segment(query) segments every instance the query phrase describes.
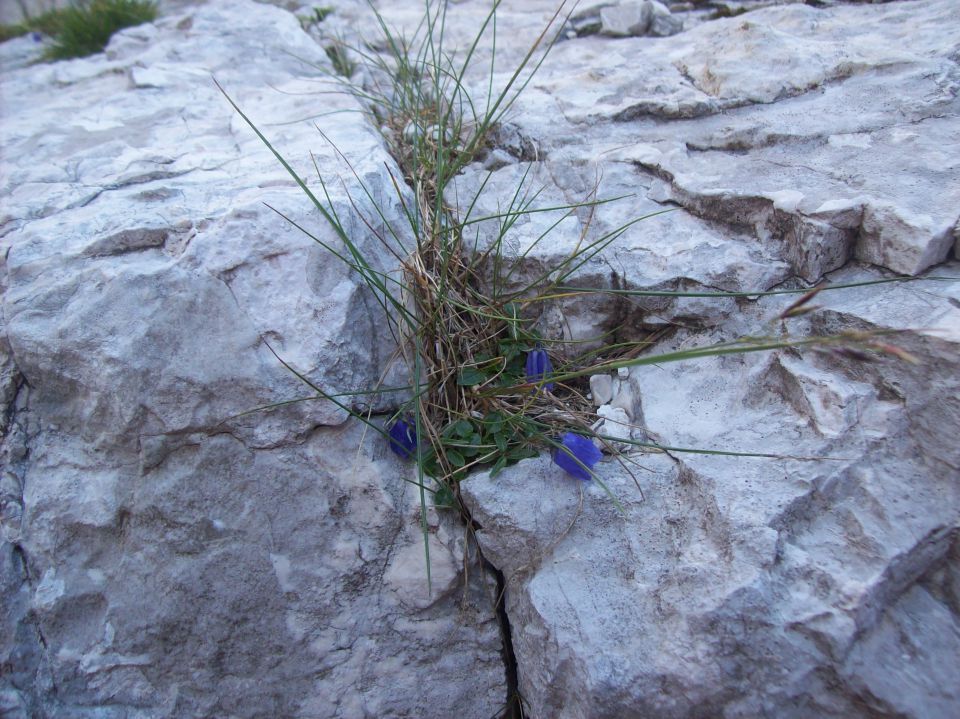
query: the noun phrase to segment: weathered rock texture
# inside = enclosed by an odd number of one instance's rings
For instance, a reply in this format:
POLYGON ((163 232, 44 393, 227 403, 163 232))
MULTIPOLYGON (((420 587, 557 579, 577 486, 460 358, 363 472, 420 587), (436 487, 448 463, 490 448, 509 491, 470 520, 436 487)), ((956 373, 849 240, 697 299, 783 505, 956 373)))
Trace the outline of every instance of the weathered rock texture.
MULTIPOLYGON (((623 505, 622 513, 599 488, 565 477, 544 457, 463 486, 487 558, 503 571, 520 688, 529 717, 953 717, 959 715, 960 615, 960 264, 950 258, 960 238, 960 25, 953 0, 879 3, 783 4, 723 20, 675 12, 689 30, 668 38, 581 36, 560 41, 497 134, 497 147, 462 175, 448 200, 461 209, 491 171, 474 216, 506 207, 524 175, 543 206, 628 194, 630 199, 577 212, 535 243, 558 217, 540 213, 519 220, 504 247, 535 273, 638 216, 673 210, 633 225, 571 280, 603 288, 757 291, 819 280, 844 283, 906 273, 924 281, 824 293, 821 312, 787 323, 793 333, 909 329, 889 340, 922 360, 916 367, 887 355, 874 362, 817 351, 782 351, 635 370, 601 397, 607 421, 670 446, 771 453, 780 458, 640 453, 600 464, 600 476, 623 505)), ((385 273, 397 268, 375 233, 403 252, 405 223, 382 140, 352 99, 329 91, 314 63, 329 68, 327 56, 290 14, 267 6, 219 0, 169 13, 154 25, 123 31, 98 58, 25 68, 30 44, 2 46, 3 320, 0 360, 4 472, 0 480, 0 713, 15 717, 491 717, 501 709, 507 690, 499 633, 482 573, 472 568, 465 588, 459 531, 430 513, 433 596, 426 593, 415 491, 386 447, 330 403, 307 402, 250 415, 246 409, 310 393, 279 364, 266 344, 324 389, 364 390, 390 370, 391 346, 375 299, 337 262, 262 203, 267 202, 329 243, 337 240, 289 177, 214 88, 212 73, 307 179, 323 174, 341 216, 385 273), (315 131, 315 121, 350 159, 350 170, 315 131), (358 177, 385 211, 375 214, 358 177)), ((543 314, 543 331, 579 341, 609 330, 619 340, 670 328, 660 350, 782 331, 773 318, 793 299, 602 298, 569 300, 543 314)), ((504 83, 555 8, 552 0, 527 0, 502 7, 496 85, 504 83)), ((362 4, 342 2, 316 32, 322 40, 375 37, 376 26, 362 4)), ((449 5, 447 48, 470 42, 490 5, 471 0, 449 5)), ((399 0, 379 3, 388 20, 415 29, 421 8, 399 0)), ((482 103, 485 44, 468 79, 482 103)))
POLYGON ((375 299, 340 264, 263 203, 267 202, 331 244, 337 240, 304 195, 218 91, 214 75, 305 177, 315 177, 310 151, 351 234, 393 271, 374 230, 400 249, 405 221, 388 172, 398 174, 379 137, 351 98, 331 93, 318 68, 329 61, 291 14, 272 7, 235 1, 208 3, 116 35, 104 56, 8 71, 3 80, 2 340, 3 444, 0 661, 0 714, 6 717, 490 717, 507 698, 499 628, 480 572, 465 589, 458 533, 430 516, 433 595, 428 597, 416 489, 402 481, 406 471, 373 432, 343 423, 347 413, 331 404, 312 402, 236 417, 260 405, 312 394, 278 363, 265 343, 321 387, 343 391, 371 387, 387 368, 391 349, 375 299), (317 132, 314 122, 352 159, 352 172, 317 132), (387 216, 380 217, 358 185, 361 179, 387 216), (347 191, 372 228, 355 215, 347 191), (401 239, 390 238, 383 223, 391 223, 401 239))
MULTIPOLYGON (((525 461, 492 479, 480 475, 462 487, 477 522, 485 554, 505 573, 509 614, 523 693, 534 717, 749 717, 954 716, 960 703, 954 668, 960 655, 960 528, 960 458, 954 438, 960 422, 960 282, 851 290, 834 293, 811 330, 900 327, 921 315, 928 329, 897 341, 924 361, 919 368, 888 359, 870 364, 808 351, 731 357, 635 370, 630 377, 652 438, 673 446, 769 453, 822 459, 737 458, 683 453, 631 455, 624 469, 614 460, 601 467, 600 476, 625 506, 621 514, 602 490, 561 474, 547 459, 525 461)), ((665 349, 733 338, 784 308, 788 299, 742 307, 738 321, 711 332, 681 332, 665 349)), ((950 263, 940 272, 957 278, 960 264, 950 263)), ((854 280, 869 275, 852 271, 831 279, 854 280)))
MULTIPOLYGON (((468 198, 486 181, 474 217, 508 206, 523 175, 543 206, 630 194, 629 200, 578 213, 538 240, 559 215, 532 215, 519 221, 504 248, 534 274, 560 261, 582 241, 603 236, 636 216, 681 207, 630 227, 605 253, 579 270, 576 281, 609 289, 761 290, 813 281, 862 281, 902 274, 955 279, 860 288, 823 295, 820 313, 785 325, 794 333, 909 329, 889 340, 920 358, 918 367, 888 357, 872 363, 816 351, 784 351, 637 370, 630 377, 639 429, 668 446, 782 454, 784 459, 747 459, 673 452, 668 456, 639 453, 624 467, 610 461, 600 475, 625 505, 621 515, 598 487, 582 487, 544 459, 525 462, 494 478, 477 476, 463 485, 486 554, 504 573, 521 689, 532 717, 834 717, 867 716, 951 717, 960 713, 956 670, 960 660, 960 460, 955 441, 960 425, 960 268, 954 260, 960 214, 960 17, 953 2, 941 0, 821 8, 786 4, 708 23, 669 39, 584 37, 559 42, 510 117, 509 143, 535 148, 535 153, 499 152, 466 172, 448 198, 468 198)), ((792 300, 614 298, 572 301, 542 317, 544 330, 581 341, 608 329, 627 339, 653 328, 675 328, 665 350, 782 331, 772 319, 792 300)), ((496 228, 479 226, 482 243, 496 228)))

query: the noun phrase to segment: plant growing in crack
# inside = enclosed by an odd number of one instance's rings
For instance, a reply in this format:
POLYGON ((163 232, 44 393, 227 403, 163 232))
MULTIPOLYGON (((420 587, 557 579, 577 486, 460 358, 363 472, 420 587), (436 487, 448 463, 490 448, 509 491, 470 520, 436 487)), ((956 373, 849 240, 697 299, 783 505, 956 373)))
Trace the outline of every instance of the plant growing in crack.
MULTIPOLYGON (((459 500, 459 484, 472 472, 486 467, 494 475, 508 465, 550 450, 557 466, 572 476, 597 483, 620 505, 593 468, 605 453, 630 473, 630 450, 692 452, 748 457, 779 457, 768 454, 667 446, 621 434, 614 436, 597 431, 597 414, 584 383, 589 377, 636 366, 793 347, 814 347, 865 357, 870 350, 913 359, 871 333, 794 337, 780 329, 730 342, 652 355, 644 353, 656 338, 606 345, 598 351, 578 352, 576 344, 544 335, 537 321, 543 307, 562 298, 610 293, 635 296, 723 298, 798 293, 801 297, 777 318, 780 322, 815 309, 811 302, 819 291, 855 285, 754 292, 683 292, 615 290, 577 286, 577 271, 646 217, 638 217, 608 232, 592 233, 591 217, 598 207, 624 198, 597 198, 595 189, 582 202, 543 207, 524 176, 506 207, 493 215, 476 216, 475 209, 486 184, 453 211, 448 199, 457 175, 486 150, 507 113, 546 58, 566 18, 562 4, 500 88, 495 91, 497 0, 469 45, 458 56, 443 43, 448 6, 427 1, 419 29, 410 40, 392 30, 371 5, 382 35, 383 55, 367 46, 342 50, 344 58, 358 57, 369 79, 362 88, 349 83, 338 68, 330 80, 363 103, 401 169, 403 178, 391 176, 414 246, 407 246, 356 171, 356 185, 380 215, 360 219, 399 264, 399 278, 376 269, 333 205, 326 180, 318 171, 319 193, 315 193, 249 117, 224 93, 230 103, 289 173, 337 236, 337 247, 292 223, 358 274, 380 306, 410 380, 406 400, 385 423, 350 406, 349 395, 328 393, 278 355, 277 359, 315 392, 311 396, 283 402, 327 399, 372 428, 400 458, 415 462, 424 548, 429 585, 428 504, 458 510, 470 528, 470 515, 459 500), (581 217, 581 228, 572 250, 553 266, 527 278, 519 267, 526 253, 511 257, 506 242, 519 220, 537 214, 556 218, 532 244, 540 242, 571 216, 581 217), (480 99, 470 94, 465 81, 469 70, 482 59, 481 44, 488 33, 492 34, 487 86, 480 99), (496 228, 482 243, 480 225, 496 228)), ((364 395, 397 390, 370 388, 364 395)))
POLYGON ((122 29, 153 21, 157 15, 157 4, 151 0, 79 0, 64 8, 49 10, 33 17, 28 17, 18 24, 0 26, 0 41, 13 37, 30 33, 49 35, 53 42, 44 49, 42 60, 59 60, 83 57, 103 51, 113 34, 122 29))

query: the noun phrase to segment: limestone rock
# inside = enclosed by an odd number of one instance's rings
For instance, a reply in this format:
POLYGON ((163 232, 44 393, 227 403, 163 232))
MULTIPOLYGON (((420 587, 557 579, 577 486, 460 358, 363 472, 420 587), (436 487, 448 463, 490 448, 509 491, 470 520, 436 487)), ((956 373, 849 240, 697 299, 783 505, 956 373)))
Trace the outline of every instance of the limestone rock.
POLYGON ((600 13, 601 34, 613 37, 620 37, 641 36, 645 34, 650 23, 651 15, 651 7, 649 3, 642 1, 632 1, 624 0, 613 5, 602 7, 600 13))
MULTIPOLYGON (((702 25, 655 43, 642 38, 611 40, 593 36, 557 44, 511 119, 523 133, 540 139, 554 176, 562 178, 570 164, 588 177, 632 174, 637 198, 633 216, 645 214, 645 199, 680 204, 714 231, 721 225, 725 235, 746 235, 810 281, 855 257, 906 274, 915 274, 947 258, 953 248, 960 188, 955 154, 960 80, 955 49, 956 7, 950 0, 924 0, 870 5, 848 5, 819 9, 800 4, 772 7, 702 25)), ((683 221, 673 215, 664 219, 668 225, 683 221)), ((639 229, 655 235, 660 227, 639 229)))
MULTIPOLYGON (((777 458, 735 458, 674 451, 631 458, 630 474, 613 461, 598 464, 599 476, 625 507, 620 515, 602 489, 567 478, 546 456, 464 484, 463 495, 479 525, 484 554, 503 571, 521 688, 532 717, 704 716, 952 716, 960 712, 960 695, 943 669, 960 663, 956 586, 960 539, 960 457, 955 439, 960 425, 960 283, 945 280, 864 287, 820 295, 825 310, 789 323, 797 334, 873 330, 898 332, 888 340, 922 360, 917 367, 885 355, 873 361, 807 348, 634 369, 628 381, 650 440, 672 447, 775 454, 777 458)), ((568 284, 616 290, 740 291, 740 298, 601 296, 568 300, 541 316, 541 326, 558 338, 587 339, 598 325, 638 339, 659 326, 676 330, 657 350, 666 351, 781 331, 774 319, 791 299, 750 297, 751 292, 808 283, 877 280, 894 273, 955 278, 960 172, 956 161, 960 123, 956 7, 946 0, 874 4, 783 4, 699 25, 664 39, 579 37, 557 44, 510 117, 517 132, 538 142, 539 158, 497 167, 474 202, 486 173, 471 167, 458 180, 457 195, 482 215, 506 206, 523 176, 546 207, 620 196, 629 198, 591 208, 572 208, 549 235, 541 236, 561 216, 532 215, 517 222, 503 245, 518 264, 517 285, 569 257, 579 243, 618 238, 567 280, 568 284)), ((478 224, 480 243, 489 242, 496 228, 478 224)))
POLYGON ((18 2, 4 3, 2 8, 0 8, 0 23, 7 24, 14 24, 22 22, 26 16, 33 17, 49 11, 64 7, 68 5, 68 0, 16 0, 18 2))
MULTIPOLYGON (((486 555, 504 571, 521 687, 532 717, 715 716, 952 716, 960 709, 960 693, 948 675, 960 659, 956 588, 960 538, 960 455, 955 437, 960 421, 960 282, 953 280, 830 292, 820 331, 843 326, 881 329, 904 326, 907 317, 924 316, 924 327, 894 340, 924 363, 916 367, 887 357, 871 364, 817 351, 746 355, 634 369, 630 381, 643 391, 646 427, 661 442, 683 447, 781 454, 780 459, 736 458, 675 452, 635 457, 629 466, 644 495, 616 462, 600 463, 595 470, 625 508, 622 514, 600 488, 567 478, 547 457, 523 462, 492 479, 483 474, 463 484, 464 497, 483 530, 478 534, 486 555)), ((732 338, 758 315, 774 315, 790 301, 776 297, 742 313, 743 323, 696 339, 703 343, 732 338)), ((851 282, 871 275, 864 270, 848 270, 830 280, 851 282)), ((957 278, 960 265, 953 263, 937 270, 938 275, 957 278)), ((690 342, 682 332, 672 345, 690 342)))
POLYGON ((597 407, 607 404, 612 399, 613 395, 612 379, 610 375, 606 374, 597 374, 590 377, 589 384, 593 402, 597 407))
POLYGON ((616 441, 633 439, 633 430, 630 417, 623 408, 606 404, 598 408, 597 415, 601 418, 596 429, 597 434, 611 442, 614 448, 625 450, 630 448, 629 442, 625 443, 616 441))
MULTIPOLYGON (((393 273, 411 240, 382 140, 351 98, 316 91, 329 60, 291 15, 259 3, 170 1, 157 24, 119 32, 103 56, 26 68, 27 46, 3 45, 0 392, 4 405, 0 505, 0 714, 15 716, 491 717, 501 710, 506 686, 489 574, 460 571, 468 552, 452 518, 428 512, 433 594, 425 592, 417 496, 395 456, 330 402, 301 402, 251 416, 250 408, 310 393, 277 362, 268 346, 324 390, 363 390, 394 369, 379 299, 263 201, 331 244, 339 240, 209 80, 213 73, 317 192, 311 150, 346 228, 383 273, 393 273), (353 163, 350 169, 315 131, 314 120, 353 163)), ((888 341, 919 357, 921 365, 805 349, 645 367, 611 380, 603 420, 630 424, 671 450, 602 461, 595 468, 623 510, 597 485, 568 477, 545 456, 463 482, 486 559, 502 571, 521 691, 529 717, 953 717, 960 713, 953 668, 960 663, 960 448, 960 284, 943 279, 822 294, 825 310, 789 322, 796 332, 897 331, 888 341), (688 454, 683 448, 774 454, 773 458, 688 454)), ((606 37, 596 34, 614 3, 593 4, 571 38, 558 43, 496 133, 488 156, 459 176, 445 201, 461 212, 495 216, 517 196, 565 209, 520 217, 503 245, 518 284, 567 259, 585 242, 611 242, 565 281, 617 292, 572 298, 544 310, 538 325, 549 336, 585 341, 611 329, 624 341, 671 329, 659 352, 782 330, 775 319, 794 296, 755 298, 759 291, 809 282, 874 280, 893 272, 956 278, 960 215, 958 25, 954 0, 810 5, 775 3, 710 22, 691 9, 685 32, 669 37, 606 37), (627 295, 622 290, 693 292, 700 297, 627 295), (590 207, 591 197, 622 200, 590 207)), ((501 5, 494 86, 503 85, 555 9, 554 0, 501 5)), ((487 1, 451 3, 444 48, 466 48, 490 10, 487 1)), ((362 3, 343 1, 323 31, 364 39, 375 25, 362 3)), ((485 39, 465 80, 482 107, 492 43, 485 39)), ((377 6, 410 34, 422 19, 417 4, 388 0, 377 6)), ((653 35, 679 18, 645 2, 653 35)), ((473 225, 484 248, 499 229, 490 221, 473 225)), ((389 409, 396 397, 352 401, 389 409)))
POLYGON ((639 37, 646 35, 663 36, 676 34, 683 29, 683 20, 672 14, 667 6, 655 0, 620 0, 581 5, 577 7, 577 11, 569 20, 564 35, 568 38, 583 37, 595 34, 616 38, 639 37))
POLYGON ((648 0, 650 11, 650 22, 648 28, 648 33, 654 36, 663 37, 676 34, 683 29, 683 20, 677 16, 673 15, 668 7, 662 3, 655 0, 648 0))
MULTIPOLYGON (((320 94, 326 57, 290 13, 259 3, 213 0, 115 35, 104 55, 4 71, 2 138, 3 207, 0 228, 3 302, 0 371, 4 422, 0 552, 0 714, 29 717, 285 717, 492 716, 506 696, 499 630, 485 574, 462 574, 464 551, 456 523, 430 512, 433 595, 428 594, 417 492, 402 479, 407 471, 372 432, 344 422, 346 413, 332 402, 310 401, 246 415, 259 406, 316 394, 282 366, 269 348, 326 392, 370 389, 389 370, 392 347, 378 299, 345 267, 281 216, 280 212, 334 248, 340 241, 296 184, 228 104, 211 79, 215 76, 319 195, 319 170, 346 230, 382 273, 392 273, 409 240, 404 210, 389 174, 399 175, 378 134, 349 95, 320 94), (353 162, 347 168, 313 123, 353 162)), ((343 402, 393 407, 397 396, 343 402)))

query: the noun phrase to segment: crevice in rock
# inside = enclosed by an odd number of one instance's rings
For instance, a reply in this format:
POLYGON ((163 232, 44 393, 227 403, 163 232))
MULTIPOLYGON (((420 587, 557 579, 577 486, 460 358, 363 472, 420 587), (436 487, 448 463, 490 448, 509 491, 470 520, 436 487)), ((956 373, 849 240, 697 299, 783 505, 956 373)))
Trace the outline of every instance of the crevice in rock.
POLYGON ((656 164, 632 160, 631 164, 639 170, 656 177, 669 187, 669 199, 700 219, 719 223, 733 230, 767 241, 779 249, 779 258, 790 266, 791 272, 811 282, 846 265, 854 256, 862 224, 862 218, 853 226, 834 224, 829 218, 819 219, 803 213, 796 208, 781 206, 776 198, 755 194, 738 194, 727 191, 707 193, 679 186, 672 173, 656 164))
POLYGON ((13 422, 16 409, 17 399, 21 390, 26 384, 25 378, 16 366, 13 366, 4 379, 0 388, 0 399, 3 403, 2 415, 0 415, 0 436, 4 436, 13 422))
POLYGON ((878 624, 888 608, 892 607, 903 594, 925 576, 945 562, 951 549, 960 538, 960 528, 953 526, 938 526, 922 537, 904 553, 891 559, 884 568, 881 578, 852 611, 856 624, 856 637, 861 637, 878 624))
POLYGON ((81 256, 91 259, 114 257, 162 248, 165 244, 170 233, 170 228, 132 228, 117 232, 96 241, 83 252, 81 256))
MULTIPOLYGON (((784 146, 794 146, 810 144, 822 146, 827 144, 831 136, 873 134, 898 128, 915 126, 929 121, 947 119, 950 115, 933 113, 894 123, 875 122, 859 124, 854 128, 834 133, 826 132, 807 134, 791 134, 771 132, 758 132, 754 129, 746 130, 742 129, 717 136, 712 135, 702 140, 688 140, 683 143, 687 152, 723 152, 731 154, 745 154, 749 151, 784 146)), ((801 164, 779 163, 763 158, 758 159, 785 167, 801 167, 811 172, 828 177, 833 177, 828 173, 801 164)))
POLYGON ((477 535, 477 531, 482 529, 480 523, 475 520, 456 488, 457 502, 460 519, 464 526, 467 541, 471 540, 476 550, 477 563, 482 570, 495 579, 494 615, 498 625, 501 641, 500 653, 504 666, 505 690, 505 699, 503 711, 498 716, 490 719, 525 719, 524 701, 519 688, 518 664, 512 640, 512 626, 506 608, 506 580, 503 572, 486 557, 477 535))
MULTIPOLYGON (((34 610, 29 610, 19 619, 18 638, 23 638, 21 632, 25 630, 33 634, 40 652, 31 652, 28 647, 20 647, 17 652, 20 666, 15 665, 11 668, 25 680, 31 682, 25 686, 16 686, 29 698, 38 692, 39 676, 44 665, 48 663, 49 644, 44 632, 42 623, 34 610)), ((23 579, 31 598, 35 593, 37 581, 31 569, 29 557, 21 543, 16 542, 12 544, 12 555, 19 561, 23 579)), ((52 673, 47 677, 53 694, 57 695, 57 689, 52 673)))
POLYGON ((39 581, 22 540, 24 505, 24 480, 31 443, 36 431, 28 414, 30 386, 15 360, 5 338, 2 394, 3 399, 0 454, 3 471, 0 475, 0 539, 9 545, 9 575, 0 580, 0 604, 8 614, 5 625, 14 630, 0 656, 0 676, 7 678, 7 683, 18 695, 19 708, 29 712, 28 716, 41 716, 37 702, 45 692, 57 694, 52 675, 41 676, 48 663, 49 646, 40 618, 31 605, 39 581))
POLYGON ((482 567, 495 578, 497 595, 496 594, 495 612, 501 636, 501 655, 505 666, 506 696, 505 708, 499 719, 521 719, 525 716, 523 706, 523 699, 519 691, 518 666, 512 640, 512 628, 505 604, 506 596, 506 582, 503 572, 493 565, 483 554, 478 541, 476 542, 478 557, 482 567))
MULTIPOLYGON (((120 181, 101 186, 87 186, 92 188, 96 187, 96 192, 91 196, 79 200, 64 207, 56 212, 63 212, 74 209, 86 207, 94 202, 103 194, 133 187, 171 179, 176 179, 197 172, 203 172, 218 171, 237 160, 229 159, 218 164, 207 167, 193 167, 181 170, 171 171, 156 171, 130 177, 120 181)), ((166 164, 171 164, 177 160, 172 160, 166 164)))

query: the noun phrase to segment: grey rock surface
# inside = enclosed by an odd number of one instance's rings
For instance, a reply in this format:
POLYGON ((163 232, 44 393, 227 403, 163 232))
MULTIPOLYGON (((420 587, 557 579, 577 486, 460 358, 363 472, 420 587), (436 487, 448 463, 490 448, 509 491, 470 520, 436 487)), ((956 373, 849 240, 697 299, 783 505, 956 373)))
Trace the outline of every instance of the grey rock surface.
MULTIPOLYGON (((898 274, 954 278, 899 286, 881 285, 820 295, 825 309, 787 324, 792 332, 897 331, 889 341, 921 359, 917 367, 888 356, 871 363, 821 351, 783 351, 634 370, 629 381, 648 438, 675 447, 775 454, 771 459, 638 452, 625 463, 603 462, 600 477, 625 506, 621 515, 601 488, 565 476, 545 456, 463 486, 486 556, 503 571, 521 689, 531 717, 949 717, 960 712, 954 669, 960 662, 960 605, 956 588, 960 539, 960 460, 955 439, 960 429, 960 266, 955 261, 960 213, 960 91, 955 3, 937 0, 872 5, 837 3, 823 9, 788 3, 697 25, 671 39, 580 37, 558 43, 510 117, 512 131, 540 150, 536 158, 467 170, 448 199, 468 198, 476 217, 507 208, 522 177, 539 208, 628 195, 621 202, 520 218, 503 246, 518 262, 517 285, 566 259, 578 245, 610 236, 635 218, 673 209, 631 225, 603 252, 579 268, 568 284, 617 290, 757 291, 806 283, 868 281, 898 274)), ((540 318, 548 336, 585 341, 601 328, 624 340, 670 326, 675 334, 655 349, 665 351, 781 331, 774 319, 792 299, 596 297, 569 299, 540 318)), ((478 243, 487 247, 497 228, 480 223, 478 243)))
POLYGON ((573 12, 566 25, 562 35, 569 39, 597 34, 615 38, 674 35, 683 29, 683 19, 671 13, 670 8, 655 0, 610 0, 606 2, 580 4, 573 8, 573 12))
POLYGON ((650 24, 651 16, 651 8, 648 3, 641 1, 631 2, 627 1, 601 7, 599 11, 600 27, 600 33, 613 37, 622 37, 641 36, 645 34, 650 24))
POLYGON ((705 23, 672 38, 611 40, 593 36, 557 44, 510 119, 520 132, 541 143, 546 161, 563 166, 600 165, 604 180, 615 173, 639 191, 635 216, 644 213, 646 200, 677 203, 725 233, 743 233, 766 252, 777 252, 793 271, 811 281, 855 258, 911 275, 946 259, 955 248, 960 194, 957 161, 958 66, 956 40, 956 5, 948 0, 923 0, 819 9, 800 4, 761 9, 741 16, 705 23))
POLYGON ((664 4, 655 0, 649 0, 650 12, 650 23, 648 27, 648 34, 659 37, 663 37, 673 35, 682 31, 683 27, 683 20, 676 15, 672 14, 669 8, 664 4))
MULTIPOLYGON (((960 715, 960 449, 960 242, 960 23, 953 0, 802 4, 775 0, 726 4, 744 15, 712 21, 700 9, 672 13, 688 29, 670 37, 573 37, 559 42, 496 134, 496 148, 460 176, 446 201, 461 212, 485 182, 473 216, 502 212, 522 182, 541 207, 623 196, 621 201, 520 218, 504 247, 519 262, 516 283, 568 257, 584 241, 615 239, 568 280, 609 290, 719 290, 749 293, 742 298, 593 296, 564 299, 540 317, 544 333, 591 344, 602 331, 624 341, 669 329, 655 352, 783 331, 775 318, 796 296, 755 297, 766 289, 916 275, 923 281, 823 293, 820 312, 789 321, 790 332, 897 331, 889 341, 919 358, 917 367, 882 353, 873 361, 806 348, 633 369, 594 388, 611 435, 691 448, 773 454, 767 458, 642 451, 597 465, 605 490, 566 476, 544 456, 462 485, 486 558, 502 572, 520 692, 532 719, 651 717, 952 717, 960 715)), ((302 402, 251 415, 245 410, 311 393, 277 362, 269 347, 325 391, 403 383, 375 296, 271 207, 333 244, 339 240, 211 82, 213 74, 318 192, 318 169, 349 232, 391 274, 410 241, 383 142, 356 102, 323 82, 329 58, 289 12, 250 2, 168 0, 157 24, 120 32, 103 56, 29 67, 33 45, 1 45, 0 396, 0 601, 0 715, 15 717, 491 717, 501 712, 507 689, 491 574, 464 566, 463 530, 444 514, 428 513, 433 593, 426 592, 418 497, 406 467, 332 402, 302 402), (345 153, 351 167, 318 135, 314 123, 345 153)), ((502 4, 495 83, 503 83, 556 9, 554 0, 502 4)), ((316 36, 368 40, 377 30, 364 3, 343 0, 316 36)), ((484 20, 490 3, 467 0, 448 6, 446 48, 465 47, 484 20)), ((385 18, 412 34, 423 14, 417 3, 382 0, 385 18)), ((484 41, 466 78, 482 105, 491 43, 484 41)), ((476 225, 480 247, 496 235, 491 222, 476 225)), ((351 400, 386 411, 396 399, 351 400)))
POLYGON ((480 571, 463 574, 462 529, 431 513, 432 594, 428 593, 416 487, 403 481, 408 472, 373 431, 344 422, 347 413, 332 403, 311 401, 253 414, 240 414, 273 402, 314 394, 280 365, 268 346, 325 391, 368 389, 390 371, 392 346, 376 299, 339 263, 277 213, 282 213, 332 245, 339 241, 294 182, 220 94, 214 76, 319 194, 311 153, 350 232, 386 273, 398 271, 382 242, 403 253, 406 221, 389 173, 398 174, 378 134, 348 95, 322 93, 327 57, 291 14, 265 4, 207 2, 115 35, 104 55, 7 71, 2 84, 2 320, 3 473, 0 477, 0 622, 0 714, 12 717, 490 717, 507 696, 499 628, 493 609, 494 587, 480 571), (352 160, 349 168, 318 132, 314 123, 352 160))
POLYGON ((7 24, 14 24, 22 22, 25 17, 32 17, 53 10, 67 6, 69 0, 9 0, 0 5, 0 23, 7 24))
MULTIPOLYGON (((917 367, 889 358, 868 364, 828 353, 783 351, 634 369, 629 380, 643 400, 644 421, 652 440, 678 447, 775 454, 781 458, 741 458, 673 452, 665 454, 638 452, 598 464, 600 477, 624 506, 621 514, 601 487, 568 477, 546 457, 522 462, 493 478, 483 474, 464 482, 462 494, 482 529, 478 536, 488 558, 503 571, 521 689, 532 717, 872 717, 876 716, 951 717, 960 707, 955 671, 960 655, 960 605, 957 592, 960 543, 960 461, 955 440, 960 419, 960 280, 832 292, 812 330, 901 328, 912 317, 923 317, 925 328, 896 339, 923 363, 917 367)), ((789 304, 780 298, 742 306, 738 322, 710 332, 681 332, 662 350, 732 339, 789 304)), ((870 278, 868 271, 847 270, 832 281, 870 278)), ((957 279, 960 263, 948 263, 936 272, 957 279)))

